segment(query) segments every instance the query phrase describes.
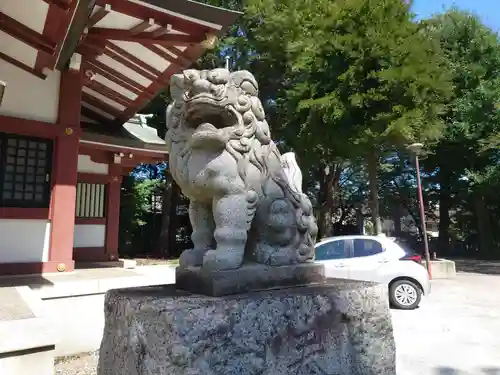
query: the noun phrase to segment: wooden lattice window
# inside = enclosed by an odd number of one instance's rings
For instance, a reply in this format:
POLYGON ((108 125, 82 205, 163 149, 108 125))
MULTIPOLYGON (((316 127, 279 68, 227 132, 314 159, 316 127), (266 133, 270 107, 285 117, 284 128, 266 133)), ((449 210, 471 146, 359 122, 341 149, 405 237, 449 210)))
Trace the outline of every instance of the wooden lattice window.
POLYGON ((20 136, 0 133, 0 206, 13 207, 44 208, 49 206, 50 200, 50 175, 52 163, 52 141, 44 139, 20 136))
POLYGON ((104 184, 90 183, 80 182, 77 184, 76 197, 76 218, 105 218, 106 185, 104 184))

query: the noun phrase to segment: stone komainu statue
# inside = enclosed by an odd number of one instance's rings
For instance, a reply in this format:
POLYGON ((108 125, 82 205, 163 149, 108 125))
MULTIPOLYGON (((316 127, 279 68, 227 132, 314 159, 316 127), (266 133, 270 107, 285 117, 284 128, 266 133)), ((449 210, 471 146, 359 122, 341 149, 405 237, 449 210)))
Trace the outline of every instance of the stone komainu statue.
POLYGON ((199 266, 213 270, 223 270, 239 268, 245 260, 276 266, 307 262, 314 260, 314 246, 317 228, 310 201, 301 188, 302 177, 292 152, 282 156, 270 136, 270 131, 261 102, 258 97, 258 85, 253 75, 247 71, 230 72, 225 69, 208 70, 188 70, 172 77, 170 90, 173 101, 167 108, 167 128, 166 141, 170 154, 169 165, 172 176, 190 200, 189 213, 193 230, 192 237, 194 248, 183 252, 180 259, 180 267, 199 266))

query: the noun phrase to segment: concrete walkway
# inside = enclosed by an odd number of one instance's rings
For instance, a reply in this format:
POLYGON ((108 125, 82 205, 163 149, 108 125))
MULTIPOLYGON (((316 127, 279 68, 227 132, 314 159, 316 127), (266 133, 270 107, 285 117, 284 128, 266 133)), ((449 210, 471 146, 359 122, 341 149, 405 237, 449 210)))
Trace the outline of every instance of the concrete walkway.
POLYGON ((17 288, 11 287, 4 287, 0 289, 0 321, 19 320, 23 319, 34 318, 35 316, 26 302, 18 292, 17 288))
POLYGON ((142 266, 132 270, 116 268, 78 269, 71 273, 26 276, 22 277, 0 277, 0 322, 13 323, 22 319, 26 320, 33 316, 34 309, 39 310, 40 315, 47 323, 47 328, 55 333, 57 341, 55 352, 55 356, 70 355, 97 349, 100 343, 104 321, 103 307, 105 293, 111 289, 155 285, 170 284, 175 282, 175 269, 169 265, 159 266, 142 266), (15 294, 23 290, 29 292, 23 295, 15 294))

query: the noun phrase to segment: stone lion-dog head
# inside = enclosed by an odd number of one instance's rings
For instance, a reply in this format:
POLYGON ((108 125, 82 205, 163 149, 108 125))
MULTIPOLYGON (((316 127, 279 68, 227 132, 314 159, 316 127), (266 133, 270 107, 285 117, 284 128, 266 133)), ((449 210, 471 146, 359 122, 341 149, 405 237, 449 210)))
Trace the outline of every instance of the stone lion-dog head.
POLYGON ((169 128, 167 134, 167 142, 187 142, 189 148, 204 147, 219 147, 223 148, 229 145, 229 149, 241 154, 249 152, 255 141, 265 146, 271 143, 270 132, 263 107, 258 95, 258 85, 253 75, 247 71, 230 72, 225 69, 215 69, 211 70, 187 70, 180 74, 174 75, 171 80, 170 90, 173 101, 167 109, 167 124, 169 128))

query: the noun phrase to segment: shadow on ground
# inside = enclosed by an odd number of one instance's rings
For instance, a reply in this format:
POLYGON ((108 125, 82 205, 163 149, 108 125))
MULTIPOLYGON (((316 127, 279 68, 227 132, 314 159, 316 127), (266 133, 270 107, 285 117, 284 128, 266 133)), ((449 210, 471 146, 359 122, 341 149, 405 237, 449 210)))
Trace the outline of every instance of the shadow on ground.
POLYGON ((0 277, 0 288, 6 287, 29 286, 42 286, 53 285, 53 282, 46 278, 41 274, 39 275, 17 276, 4 276, 0 277))
POLYGON ((458 259, 454 259, 455 264, 457 272, 477 273, 482 274, 496 275, 500 275, 500 261, 492 261, 476 260, 458 259))
MULTIPOLYGON (((446 367, 438 367, 440 368, 436 368, 436 370, 435 375, 470 375, 471 373, 460 370, 454 368, 446 367)), ((494 367, 487 367, 480 369, 480 372, 473 375, 500 375, 500 368, 494 367)))

